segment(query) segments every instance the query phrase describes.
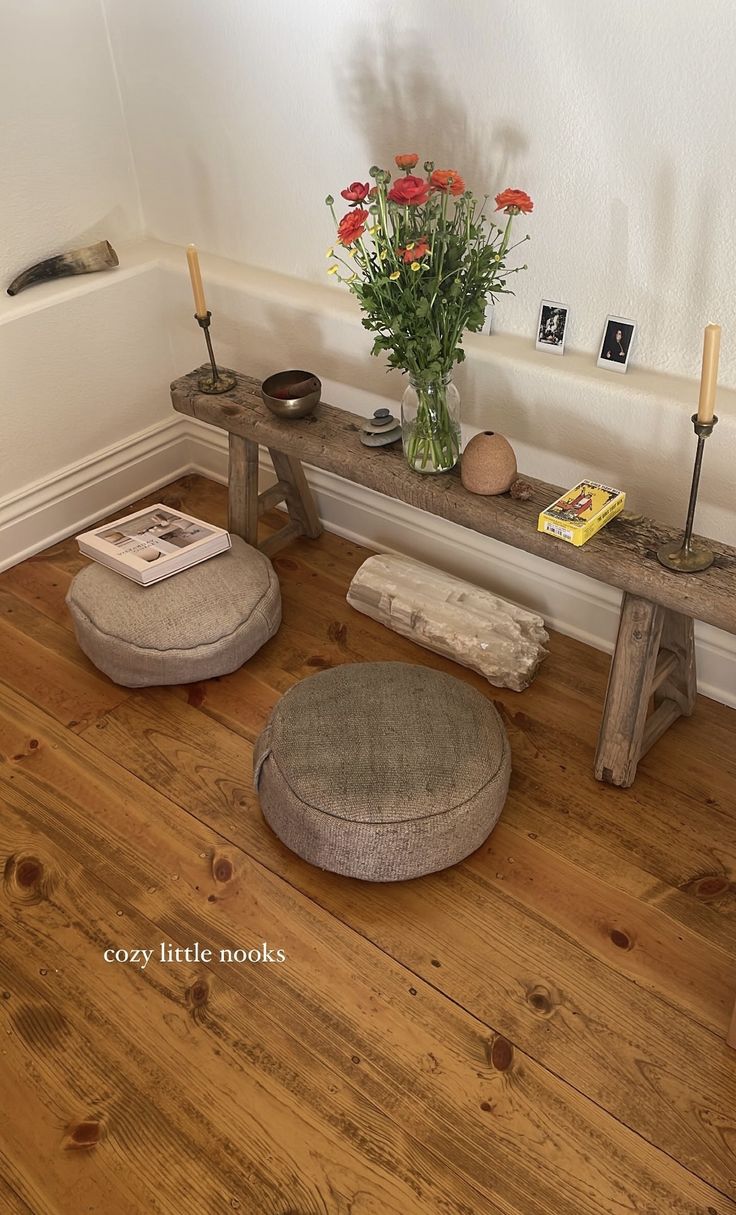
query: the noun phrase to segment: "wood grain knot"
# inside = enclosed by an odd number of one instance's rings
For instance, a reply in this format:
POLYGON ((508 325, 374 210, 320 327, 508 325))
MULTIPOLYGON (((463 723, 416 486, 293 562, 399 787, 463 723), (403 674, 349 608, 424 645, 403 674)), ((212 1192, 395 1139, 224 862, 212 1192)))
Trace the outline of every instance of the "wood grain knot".
POLYGON ((330 660, 321 655, 314 655, 307 658, 305 665, 320 669, 327 669, 331 667, 330 660))
POLYGON ((628 934, 621 930, 617 929, 612 929, 609 935, 612 942, 617 948, 628 951, 633 947, 633 943, 628 934))
POLYGON ((104 1138, 104 1125, 99 1119, 83 1119, 70 1124, 67 1130, 63 1145, 63 1150, 91 1150, 104 1138))
POLYGON ((192 1009, 199 1009, 203 1007, 208 1003, 210 992, 210 986, 207 978, 199 978, 186 990, 186 1000, 192 1009))
POLYGON ((235 871, 233 863, 226 855, 215 853, 212 862, 212 875, 215 881, 221 883, 225 883, 233 879, 235 871))
POLYGON ((19 852, 8 856, 4 867, 3 882, 4 893, 14 901, 29 904, 39 903, 49 895, 55 883, 55 875, 51 865, 38 856, 31 853, 19 852))
POLYGON ((703 901, 715 900, 728 893, 732 890, 732 884, 724 874, 709 874, 700 876, 687 882, 682 888, 695 897, 703 901))
POLYGON ((514 1049, 512 1044, 507 1039, 500 1035, 496 1035, 491 1043, 490 1052, 490 1062, 495 1070, 503 1072, 508 1070, 512 1066, 514 1055, 514 1049))
POLYGON ((40 862, 35 858, 28 857, 21 860, 16 864, 16 878, 20 887, 28 888, 37 885, 40 880, 43 873, 43 868, 40 862))
POLYGON ((329 640, 343 647, 347 639, 348 631, 346 624, 334 621, 329 624, 327 632, 329 640))
POLYGON ((194 684, 189 686, 187 693, 187 703, 191 706, 197 708, 201 707, 204 703, 206 694, 205 687, 200 684, 194 684))
POLYGON ((555 1006, 551 992, 545 987, 541 985, 537 985, 528 992, 527 997, 528 1002, 532 1009, 541 1016, 549 1016, 554 1010, 555 1006))

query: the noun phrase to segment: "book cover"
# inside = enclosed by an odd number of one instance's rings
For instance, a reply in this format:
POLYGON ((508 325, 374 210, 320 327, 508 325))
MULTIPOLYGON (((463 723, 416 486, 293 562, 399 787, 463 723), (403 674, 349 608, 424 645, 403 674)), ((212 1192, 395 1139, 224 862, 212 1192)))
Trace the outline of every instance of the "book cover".
POLYGON ((160 581, 228 549, 231 544, 229 533, 225 530, 161 504, 157 504, 81 534, 77 538, 80 550, 84 554, 144 586, 160 581))
POLYGON ((538 530, 577 546, 581 546, 594 535, 607 523, 623 510, 625 502, 625 492, 596 482, 583 481, 565 493, 539 515, 538 530))

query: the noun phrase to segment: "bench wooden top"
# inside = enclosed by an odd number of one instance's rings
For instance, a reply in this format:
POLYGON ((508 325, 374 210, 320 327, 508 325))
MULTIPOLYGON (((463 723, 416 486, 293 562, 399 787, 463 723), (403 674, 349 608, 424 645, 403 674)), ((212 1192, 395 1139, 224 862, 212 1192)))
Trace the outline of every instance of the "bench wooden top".
MULTIPOLYGON (((457 470, 439 475, 421 475, 409 469, 399 444, 388 448, 366 448, 358 440, 361 417, 322 402, 313 416, 298 421, 275 418, 261 400, 259 380, 237 373, 237 385, 225 395, 208 395, 198 392, 197 379, 205 367, 174 381, 170 389, 175 410, 296 458, 313 467, 324 470, 595 579, 730 632, 736 633, 736 548, 713 541, 705 541, 717 555, 713 566, 701 573, 689 575, 668 571, 656 560, 656 550, 667 541, 677 539, 682 534, 646 518, 625 512, 580 548, 536 531, 538 514, 564 492, 559 487, 525 476, 533 490, 531 500, 516 500, 507 495, 492 497, 475 496, 464 489, 457 470)), ((688 486, 683 484, 683 518, 688 486)))

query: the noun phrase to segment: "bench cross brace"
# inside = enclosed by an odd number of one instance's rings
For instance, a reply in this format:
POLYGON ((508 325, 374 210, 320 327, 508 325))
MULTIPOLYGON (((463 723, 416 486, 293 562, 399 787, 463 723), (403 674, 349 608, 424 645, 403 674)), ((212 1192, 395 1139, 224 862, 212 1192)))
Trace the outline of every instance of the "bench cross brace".
POLYGON ((691 716, 695 706, 696 690, 693 620, 685 615, 666 609, 640 597, 624 593, 617 640, 611 667, 595 762, 595 774, 598 780, 626 788, 633 783, 639 760, 679 716, 691 716))
POLYGON ((229 432, 228 529, 270 557, 297 536, 317 537, 323 532, 312 494, 305 477, 300 460, 272 448, 268 448, 278 480, 275 485, 259 494, 258 485, 258 442, 229 432), (283 501, 286 505, 290 522, 258 545, 257 534, 258 520, 260 516, 283 501))

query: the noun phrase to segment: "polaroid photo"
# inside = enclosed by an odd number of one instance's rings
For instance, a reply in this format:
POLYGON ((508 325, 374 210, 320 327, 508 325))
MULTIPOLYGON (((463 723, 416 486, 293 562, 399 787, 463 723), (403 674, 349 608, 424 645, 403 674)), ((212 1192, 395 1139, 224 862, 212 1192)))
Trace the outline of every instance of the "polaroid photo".
POLYGON ((608 370, 625 373, 627 369, 634 337, 636 326, 635 322, 618 316, 608 315, 605 325, 597 365, 608 370))
POLYGON ((542 300, 539 313, 536 343, 536 349, 562 356, 564 349, 569 309, 564 305, 553 301, 542 300))

